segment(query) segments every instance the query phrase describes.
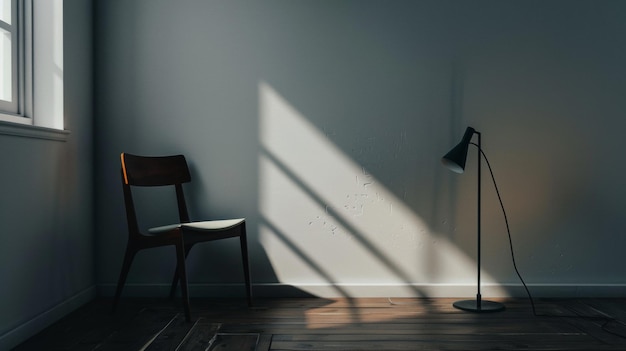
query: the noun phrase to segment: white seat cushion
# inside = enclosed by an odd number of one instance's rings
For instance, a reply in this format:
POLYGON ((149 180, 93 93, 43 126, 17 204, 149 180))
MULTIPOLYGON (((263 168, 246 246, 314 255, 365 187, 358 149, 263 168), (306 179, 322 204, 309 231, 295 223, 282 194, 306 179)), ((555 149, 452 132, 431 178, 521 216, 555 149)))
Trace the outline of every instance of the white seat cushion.
POLYGON ((199 231, 206 231, 225 230, 240 224, 246 219, 244 218, 237 218, 239 219, 218 220, 206 221, 202 221, 186 223, 181 223, 162 226, 151 228, 147 231, 152 234, 156 234, 169 231, 178 228, 188 228, 199 231))

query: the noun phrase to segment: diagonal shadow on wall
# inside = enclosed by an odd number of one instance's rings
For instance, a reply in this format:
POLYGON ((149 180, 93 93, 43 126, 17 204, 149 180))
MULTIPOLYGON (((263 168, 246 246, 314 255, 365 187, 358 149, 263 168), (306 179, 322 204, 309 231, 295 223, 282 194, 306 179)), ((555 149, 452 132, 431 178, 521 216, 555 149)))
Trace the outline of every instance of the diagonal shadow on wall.
POLYGON ((259 209, 263 224, 259 227, 259 238, 280 281, 307 290, 306 286, 327 285, 342 297, 366 294, 396 296, 430 296, 430 291, 454 282, 474 286, 475 263, 445 237, 436 234, 418 215, 371 175, 367 170, 348 157, 268 84, 262 81, 259 86, 260 141, 259 154, 259 209))

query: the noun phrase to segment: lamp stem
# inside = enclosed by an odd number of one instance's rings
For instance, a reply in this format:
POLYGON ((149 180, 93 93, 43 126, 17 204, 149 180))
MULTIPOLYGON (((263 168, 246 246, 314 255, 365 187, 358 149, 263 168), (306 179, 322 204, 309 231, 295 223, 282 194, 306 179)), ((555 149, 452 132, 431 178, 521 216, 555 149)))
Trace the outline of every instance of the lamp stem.
POLYGON ((494 301, 482 300, 481 293, 481 166, 482 160, 481 133, 476 131, 469 126, 462 142, 468 143, 466 145, 472 144, 478 148, 478 177, 477 175, 478 183, 477 201, 478 203, 477 210, 478 212, 477 221, 477 294, 475 300, 463 300, 454 302, 453 306, 459 309, 472 312, 479 312, 477 313, 503 311, 506 307, 502 304, 494 301), (472 143, 467 137, 468 133, 477 134, 477 143, 472 143))
POLYGON ((477 168, 478 175, 478 179, 477 200, 478 204, 477 209, 477 275, 477 306, 480 310, 481 304, 481 162, 481 133, 476 131, 475 130, 475 134, 477 134, 478 158, 478 170, 477 168))

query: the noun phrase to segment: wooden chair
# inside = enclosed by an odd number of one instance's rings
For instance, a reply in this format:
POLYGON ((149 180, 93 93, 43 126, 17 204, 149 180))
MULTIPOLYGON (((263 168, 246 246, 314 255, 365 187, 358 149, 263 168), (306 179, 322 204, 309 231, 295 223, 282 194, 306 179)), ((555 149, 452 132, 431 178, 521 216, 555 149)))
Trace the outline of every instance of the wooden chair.
POLYGON ((189 170, 184 155, 153 157, 137 156, 122 152, 121 157, 123 190, 128 226, 128 239, 127 246, 113 304, 113 311, 115 311, 132 262, 137 252, 144 249, 172 245, 176 247, 177 265, 170 291, 170 297, 174 297, 179 279, 181 288, 185 315, 187 321, 191 321, 185 259, 193 246, 197 243, 235 237, 239 237, 242 257, 248 306, 252 305, 245 218, 234 219, 190 222, 184 196, 182 184, 191 181, 189 170), (131 190, 131 186, 151 187, 156 186, 171 186, 175 187, 180 223, 157 227, 148 229, 147 233, 140 232, 137 222, 137 218, 131 190))

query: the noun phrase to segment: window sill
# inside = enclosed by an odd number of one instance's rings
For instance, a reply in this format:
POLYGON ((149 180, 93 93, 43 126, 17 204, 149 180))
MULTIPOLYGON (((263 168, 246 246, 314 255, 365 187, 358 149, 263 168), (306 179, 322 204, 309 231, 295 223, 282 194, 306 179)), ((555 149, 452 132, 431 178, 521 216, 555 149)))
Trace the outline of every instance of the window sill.
POLYGON ((66 142, 71 131, 36 126, 0 121, 0 135, 8 135, 13 136, 48 140, 66 142))

